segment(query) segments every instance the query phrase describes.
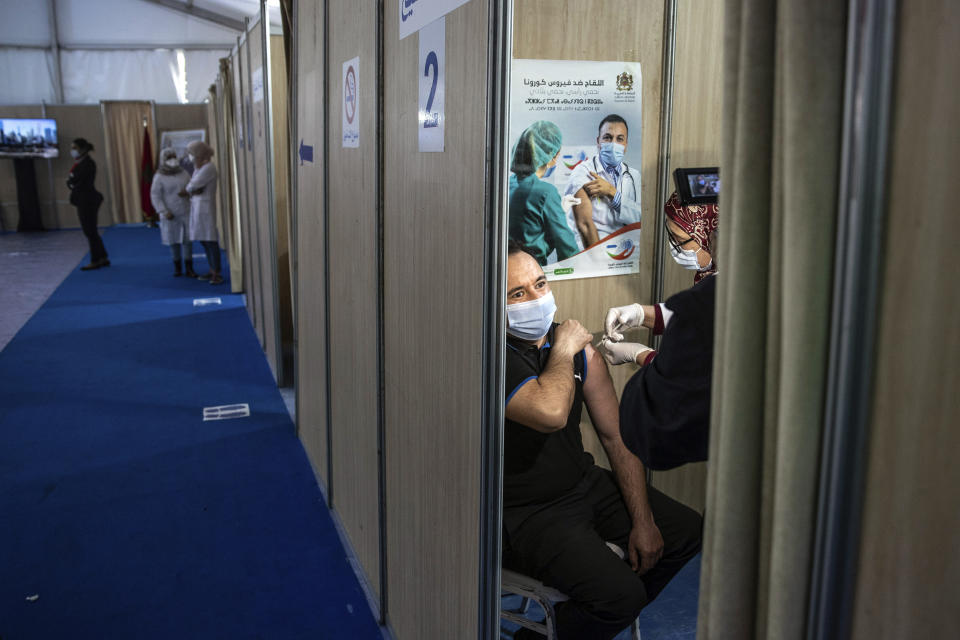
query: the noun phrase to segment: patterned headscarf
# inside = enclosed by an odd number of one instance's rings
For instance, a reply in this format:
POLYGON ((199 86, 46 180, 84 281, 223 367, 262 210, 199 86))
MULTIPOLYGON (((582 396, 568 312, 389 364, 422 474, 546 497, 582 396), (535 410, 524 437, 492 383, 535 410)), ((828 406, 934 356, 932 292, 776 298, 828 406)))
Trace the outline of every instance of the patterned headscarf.
POLYGON ((717 263, 712 244, 713 236, 718 227, 718 204, 706 204, 682 205, 678 195, 675 191, 664 206, 666 217, 679 226, 696 241, 706 251, 711 254, 712 263, 708 269, 695 272, 694 283, 698 282, 707 276, 717 272, 717 263))

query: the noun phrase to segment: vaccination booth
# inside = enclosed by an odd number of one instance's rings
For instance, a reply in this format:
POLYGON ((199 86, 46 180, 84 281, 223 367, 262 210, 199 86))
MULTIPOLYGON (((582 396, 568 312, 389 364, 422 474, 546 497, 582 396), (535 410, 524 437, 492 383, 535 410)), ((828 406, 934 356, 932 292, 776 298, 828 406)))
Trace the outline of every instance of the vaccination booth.
MULTIPOLYGON (((559 307, 556 320, 577 319, 600 341, 606 309, 633 302, 653 304, 691 286, 693 275, 670 259, 663 210, 681 168, 721 192, 710 460, 648 475, 651 485, 706 516, 697 625, 703 638, 777 637, 892 637, 933 607, 916 599, 880 610, 872 602, 892 602, 896 588, 878 577, 895 566, 897 549, 878 534, 902 516, 919 517, 945 503, 946 492, 933 490, 921 506, 896 492, 889 512, 880 506, 897 480, 916 485, 926 449, 914 443, 888 478, 880 470, 903 439, 905 424, 884 402, 892 386, 903 382, 895 349, 876 340, 892 332, 895 302, 881 294, 893 282, 928 282, 933 264, 892 269, 890 260, 910 253, 903 212, 892 207, 913 179, 902 161, 887 167, 885 140, 897 151, 923 145, 910 132, 948 127, 945 109, 927 123, 910 94, 910 72, 926 35, 948 42, 949 30, 908 1, 896 30, 889 3, 615 0, 598 3, 561 3, 544 0, 287 2, 290 120, 287 142, 279 144, 276 58, 266 25, 252 23, 220 70, 219 97, 233 103, 234 120, 220 130, 235 152, 235 184, 240 216, 248 310, 278 378, 292 364, 299 435, 378 619, 397 637, 498 637, 500 625, 506 261, 511 151, 521 129, 539 118, 555 121, 564 133, 560 162, 548 179, 557 187, 596 152, 598 127, 605 114, 618 113, 630 127, 625 152, 639 218, 567 255, 546 255, 545 269, 559 307), (291 212, 287 223, 280 212, 278 166, 290 165, 291 212), (277 301, 291 290, 289 326, 277 301)), ((581 426, 586 447, 601 465, 608 464, 586 413, 581 426)), ((934 575, 920 570, 901 574, 919 593, 934 575)), ((637 367, 627 365, 611 370, 618 395, 637 367)), ((924 196, 934 202, 947 196, 936 181, 924 196)), ((922 539, 945 542, 936 527, 925 526, 922 539)), ((641 331, 634 339, 655 347, 657 339, 641 331)), ((910 326, 936 321, 920 310, 910 326)), ((925 394, 910 384, 916 409, 925 394)), ((920 540, 904 543, 920 554, 920 540)))

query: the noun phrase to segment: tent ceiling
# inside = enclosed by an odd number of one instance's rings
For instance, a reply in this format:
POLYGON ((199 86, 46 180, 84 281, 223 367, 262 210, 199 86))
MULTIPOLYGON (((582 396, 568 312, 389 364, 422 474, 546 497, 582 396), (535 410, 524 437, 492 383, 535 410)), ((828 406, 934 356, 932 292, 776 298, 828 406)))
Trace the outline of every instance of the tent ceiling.
MULTIPOLYGON (((230 48, 235 44, 238 31, 223 24, 242 24, 245 18, 255 19, 261 8, 258 0, 105 0, 53 0, 57 19, 57 37, 60 47, 67 49, 98 48, 144 48, 176 45, 181 48, 230 48), (218 22, 201 16, 222 17, 218 22)), ((53 40, 47 0, 32 0, 25 10, 23 0, 0 0, 1 15, 17 17, 0 23, 0 46, 49 47, 53 40)), ((280 25, 279 7, 270 2, 271 25, 280 25)))

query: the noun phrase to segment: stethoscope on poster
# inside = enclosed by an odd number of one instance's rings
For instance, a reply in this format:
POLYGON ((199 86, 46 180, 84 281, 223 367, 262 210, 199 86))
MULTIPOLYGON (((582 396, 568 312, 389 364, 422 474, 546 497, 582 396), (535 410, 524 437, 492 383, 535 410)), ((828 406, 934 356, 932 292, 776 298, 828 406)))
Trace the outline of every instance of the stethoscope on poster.
MULTIPOLYGON (((636 200, 637 189, 636 188, 635 180, 630 172, 629 165, 625 162, 623 162, 624 170, 622 176, 629 176, 633 187, 633 195, 632 200, 636 200)), ((592 159, 592 161, 596 174, 606 176, 606 171, 598 167, 596 154, 592 159)), ((618 187, 615 183, 614 187, 618 187)))

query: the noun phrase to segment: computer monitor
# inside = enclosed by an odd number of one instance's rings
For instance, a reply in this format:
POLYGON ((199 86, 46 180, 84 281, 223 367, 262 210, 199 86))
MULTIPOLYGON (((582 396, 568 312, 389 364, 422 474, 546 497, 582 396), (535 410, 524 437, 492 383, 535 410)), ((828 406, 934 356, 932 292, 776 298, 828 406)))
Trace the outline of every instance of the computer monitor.
POLYGON ((57 125, 56 120, 50 119, 0 118, 0 157, 25 158, 55 158, 59 156, 57 125))
POLYGON ((674 173, 678 196, 683 205, 700 204, 717 204, 721 184, 718 167, 702 167, 700 168, 677 168, 674 173))

